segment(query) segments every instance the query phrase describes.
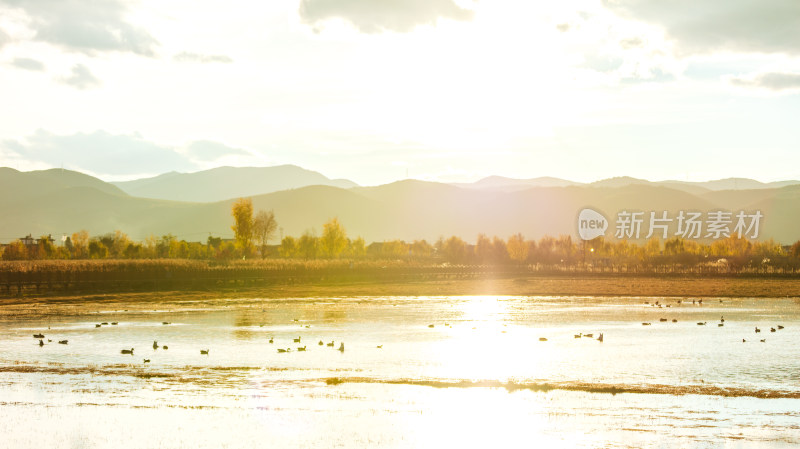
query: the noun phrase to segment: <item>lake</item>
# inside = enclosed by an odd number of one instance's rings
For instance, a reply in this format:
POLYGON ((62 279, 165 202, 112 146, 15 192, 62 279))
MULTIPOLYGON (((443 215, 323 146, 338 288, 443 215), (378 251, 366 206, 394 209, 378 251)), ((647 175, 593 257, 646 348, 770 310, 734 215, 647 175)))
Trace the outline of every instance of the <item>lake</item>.
POLYGON ((443 297, 276 298, 267 300, 224 298, 215 301, 81 304, 6 308, 0 318, 0 434, 6 448, 60 447, 232 447, 564 447, 789 447, 800 443, 800 301, 789 298, 680 298, 622 297, 443 297))

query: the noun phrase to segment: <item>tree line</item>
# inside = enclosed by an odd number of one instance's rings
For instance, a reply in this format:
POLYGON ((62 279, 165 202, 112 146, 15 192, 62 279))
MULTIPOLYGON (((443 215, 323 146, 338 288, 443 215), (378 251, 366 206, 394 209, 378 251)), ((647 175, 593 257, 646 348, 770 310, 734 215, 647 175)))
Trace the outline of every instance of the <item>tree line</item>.
POLYGON ((273 258, 315 260, 320 259, 384 259, 465 265, 535 265, 549 267, 581 267, 593 269, 611 269, 623 267, 662 267, 685 268, 712 265, 738 271, 743 268, 795 270, 800 268, 800 240, 787 248, 773 241, 752 241, 734 236, 706 243, 676 237, 665 241, 655 238, 640 244, 632 241, 609 241, 602 237, 586 242, 564 235, 557 237, 545 236, 537 240, 528 240, 520 233, 506 239, 479 234, 473 245, 456 236, 438 238, 437 242, 392 240, 367 244, 362 237, 349 238, 345 229, 336 216, 323 224, 321 235, 310 229, 298 237, 285 236, 276 245, 270 245, 279 227, 274 212, 261 210, 255 213, 250 199, 240 199, 231 206, 233 240, 210 236, 205 243, 180 240, 171 234, 158 237, 152 235, 143 241, 134 241, 120 231, 92 237, 84 230, 71 234, 59 246, 44 235, 29 245, 19 239, 0 249, 4 260, 74 259, 175 259, 220 260, 273 258))

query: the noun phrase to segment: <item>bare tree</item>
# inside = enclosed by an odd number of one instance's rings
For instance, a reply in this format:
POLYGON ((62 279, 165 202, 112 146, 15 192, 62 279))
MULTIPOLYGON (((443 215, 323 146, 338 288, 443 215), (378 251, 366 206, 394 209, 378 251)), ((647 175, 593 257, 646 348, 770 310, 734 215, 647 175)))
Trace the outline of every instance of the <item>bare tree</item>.
POLYGON ((263 258, 266 254, 266 247, 269 241, 274 235, 277 228, 277 222, 275 219, 274 212, 271 210, 268 212, 261 210, 256 215, 253 224, 253 234, 259 246, 263 258))

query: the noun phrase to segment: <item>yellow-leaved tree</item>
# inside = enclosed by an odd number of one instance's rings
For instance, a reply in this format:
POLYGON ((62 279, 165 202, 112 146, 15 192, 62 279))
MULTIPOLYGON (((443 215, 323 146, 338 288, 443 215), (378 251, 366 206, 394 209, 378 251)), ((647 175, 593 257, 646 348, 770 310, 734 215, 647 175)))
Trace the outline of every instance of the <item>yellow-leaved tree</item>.
POLYGON ((253 208, 251 199, 247 198, 240 198, 232 205, 232 215, 234 219, 234 224, 232 228, 238 248, 245 257, 251 254, 252 250, 253 224, 253 208))
POLYGON ((325 257, 336 258, 340 256, 344 252, 348 245, 348 241, 345 230, 339 221, 338 218, 334 217, 323 225, 323 233, 320 239, 320 244, 322 253, 325 257))

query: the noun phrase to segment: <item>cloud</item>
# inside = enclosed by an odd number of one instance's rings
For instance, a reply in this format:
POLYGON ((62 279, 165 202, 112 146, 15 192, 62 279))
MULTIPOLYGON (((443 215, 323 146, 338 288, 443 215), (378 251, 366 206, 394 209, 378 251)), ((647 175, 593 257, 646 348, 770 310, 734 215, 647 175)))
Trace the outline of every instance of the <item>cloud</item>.
POLYGON ((45 71, 45 65, 41 62, 37 60, 29 58, 15 58, 11 63, 15 67, 27 70, 36 71, 45 71))
POLYGON ((81 90, 98 87, 103 83, 99 79, 95 77, 85 65, 81 64, 76 64, 72 69, 70 75, 67 76, 60 79, 61 82, 81 90))
POLYGON ((113 135, 101 130, 89 134, 81 133, 70 135, 58 135, 39 129, 32 135, 20 140, 7 140, 0 144, 27 161, 44 163, 54 167, 63 166, 100 175, 118 175, 154 174, 177 170, 187 170, 195 168, 194 164, 185 157, 174 150, 145 140, 139 134, 125 135, 113 135))
POLYGON ((245 150, 229 147, 223 144, 216 142, 202 140, 204 141, 195 141, 189 144, 186 149, 186 153, 195 160, 202 161, 214 161, 226 156, 237 155, 250 156, 251 154, 245 150))
POLYGON ((464 21, 473 19, 473 11, 459 7, 453 0, 301 0, 299 12, 302 20, 308 24, 313 24, 334 18, 338 18, 348 21, 363 33, 377 33, 385 31, 408 32, 420 25, 435 25, 440 18, 444 18, 464 21))
POLYGON ((584 53, 584 62, 580 67, 602 72, 612 72, 620 68, 624 64, 624 59, 618 56, 595 53, 584 53))
POLYGON ((232 63, 233 59, 226 55, 211 55, 186 52, 182 52, 175 55, 172 59, 178 62, 203 63, 232 63))
POLYGON ((55 45, 66 49, 91 55, 100 52, 128 52, 144 56, 154 56, 158 42, 145 30, 135 26, 126 20, 128 9, 123 0, 108 0, 88 2, 81 0, 0 0, 0 5, 24 10, 30 21, 29 25, 35 34, 33 39, 55 45))
POLYGON ((644 44, 641 38, 635 37, 632 38, 628 38, 620 40, 620 44, 621 48, 626 49, 641 48, 644 44))
POLYGON ((670 0, 603 0, 605 6, 619 15, 662 26, 669 37, 677 42, 680 53, 710 53, 721 51, 800 54, 800 40, 797 33, 800 28, 800 3, 796 0, 670 0))
POLYGON ((796 90, 800 89, 800 73, 784 72, 769 72, 767 73, 762 73, 747 77, 732 77, 728 80, 732 85, 740 87, 748 87, 760 88, 778 92, 789 90, 796 90))
POLYGON ((9 35, 5 33, 1 28, 0 31, 0 50, 5 45, 10 42, 11 42, 11 39, 9 35))

